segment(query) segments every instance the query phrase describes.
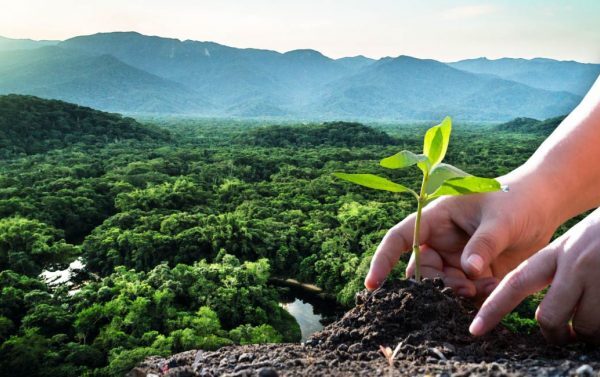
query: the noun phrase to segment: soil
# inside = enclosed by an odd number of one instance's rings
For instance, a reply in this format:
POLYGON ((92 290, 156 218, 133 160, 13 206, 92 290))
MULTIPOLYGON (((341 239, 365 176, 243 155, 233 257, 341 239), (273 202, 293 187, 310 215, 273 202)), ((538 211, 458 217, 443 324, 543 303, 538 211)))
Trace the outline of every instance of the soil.
POLYGON ((502 376, 596 376, 600 370, 600 349, 577 344, 562 348, 547 345, 539 332, 532 334, 515 334, 500 326, 484 337, 474 338, 467 332, 476 309, 468 302, 455 297, 450 288, 444 288, 441 280, 425 280, 419 284, 409 281, 395 281, 373 292, 363 291, 357 295, 356 305, 339 320, 326 327, 303 344, 274 344, 225 347, 216 351, 189 351, 166 358, 151 357, 130 372, 129 376, 241 376, 411 376, 421 375, 442 376, 462 376, 479 375, 502 376), (400 348, 394 361, 390 366, 379 347, 400 348))

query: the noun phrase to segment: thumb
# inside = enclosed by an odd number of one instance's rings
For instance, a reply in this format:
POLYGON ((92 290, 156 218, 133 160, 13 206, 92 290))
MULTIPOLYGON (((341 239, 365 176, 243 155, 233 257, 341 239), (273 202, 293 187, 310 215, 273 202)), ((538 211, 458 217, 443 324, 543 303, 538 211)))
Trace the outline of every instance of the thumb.
POLYGON ((464 272, 470 277, 478 277, 484 272, 502 251, 508 246, 509 238, 508 229, 506 225, 495 221, 487 221, 480 225, 467 243, 463 251, 461 258, 461 265, 464 272))

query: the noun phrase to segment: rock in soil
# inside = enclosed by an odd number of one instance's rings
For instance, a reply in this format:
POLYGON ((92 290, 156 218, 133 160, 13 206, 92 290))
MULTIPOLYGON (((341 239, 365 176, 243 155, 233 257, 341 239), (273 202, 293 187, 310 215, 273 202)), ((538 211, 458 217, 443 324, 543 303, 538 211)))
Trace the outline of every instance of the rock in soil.
POLYGON ((530 335, 515 334, 500 326, 484 337, 476 338, 469 335, 468 328, 476 309, 468 302, 455 297, 450 289, 443 289, 443 283, 426 279, 421 284, 410 281, 395 281, 373 292, 363 291, 357 295, 355 307, 349 311, 338 321, 328 326, 303 344, 273 344, 224 347, 216 351, 189 351, 166 358, 153 357, 146 360, 131 372, 130 376, 204 376, 379 376, 452 375, 527 376, 532 375, 555 376, 578 376, 596 375, 600 367, 600 350, 577 344, 561 348, 547 345, 539 332, 530 335), (389 347, 391 352, 397 351, 391 366, 379 347, 389 347), (581 362, 583 355, 586 363, 581 362))

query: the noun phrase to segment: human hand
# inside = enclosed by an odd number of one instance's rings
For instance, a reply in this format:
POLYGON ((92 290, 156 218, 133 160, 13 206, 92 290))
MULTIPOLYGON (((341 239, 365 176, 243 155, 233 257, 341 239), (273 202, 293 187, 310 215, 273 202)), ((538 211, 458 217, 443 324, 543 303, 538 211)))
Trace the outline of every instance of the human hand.
POLYGON ((561 344, 576 339, 594 343, 600 343, 600 281, 597 276, 600 271, 600 208, 591 214, 559 238, 524 262, 506 276, 481 307, 470 328, 471 333, 476 336, 485 334, 499 323, 503 316, 509 313, 527 296, 541 290, 550 284, 550 288, 536 311, 536 318, 543 334, 549 342, 561 344))
MULTIPOLYGON (((463 296, 484 298, 494 289, 498 281, 525 259, 545 245, 559 224, 551 214, 552 210, 548 204, 551 200, 544 195, 549 190, 536 190, 535 179, 520 179, 508 176, 500 178, 501 183, 510 185, 510 191, 455 197, 447 197, 436 200, 423 210, 420 237, 422 241, 421 268, 424 277, 442 277, 447 285, 463 296)), ((392 228, 383 239, 374 256, 365 283, 367 289, 374 289, 382 284, 401 254, 411 249, 415 218, 414 214, 392 228)), ((410 261, 406 275, 411 276, 414 271, 414 262, 410 261)))

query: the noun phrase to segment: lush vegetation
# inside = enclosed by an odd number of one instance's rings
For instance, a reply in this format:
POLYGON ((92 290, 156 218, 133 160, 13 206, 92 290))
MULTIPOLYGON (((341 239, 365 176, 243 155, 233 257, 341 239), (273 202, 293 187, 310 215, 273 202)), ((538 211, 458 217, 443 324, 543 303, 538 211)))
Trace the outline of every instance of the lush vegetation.
MULTIPOLYGON (((61 123, 54 139, 41 132, 27 134, 27 144, 20 141, 20 121, 0 121, 0 130, 8 140, 0 149, 0 288, 0 369, 3 375, 119 376, 147 355, 171 353, 194 348, 213 349, 226 344, 299 340, 299 326, 278 304, 277 290, 270 283, 269 277, 290 277, 319 285, 347 306, 361 288, 372 253, 388 228, 415 209, 410 197, 400 198, 338 182, 331 173, 342 170, 369 172, 382 154, 394 154, 400 149, 420 149, 424 132, 430 125, 381 125, 378 130, 354 124, 338 123, 283 128, 288 138, 281 143, 282 127, 194 120, 145 120, 155 126, 141 126, 133 121, 58 102, 47 103, 31 97, 0 97, 3 119, 36 119, 47 134, 61 123), (67 284, 51 285, 39 276, 40 271, 60 269, 79 257, 86 267, 67 284), (349 130, 360 130, 360 139, 349 141, 349 130), (92 117, 81 127, 83 116, 73 116, 80 111, 92 117), (48 112, 61 114, 53 124, 48 112)), ((456 126, 453 136, 454 148, 447 153, 446 161, 476 175, 491 177, 505 173, 524 161, 544 137, 536 134, 489 133, 491 129, 456 126)), ((390 174, 382 169, 376 172, 417 187, 421 180, 417 170, 399 170, 390 174)))

